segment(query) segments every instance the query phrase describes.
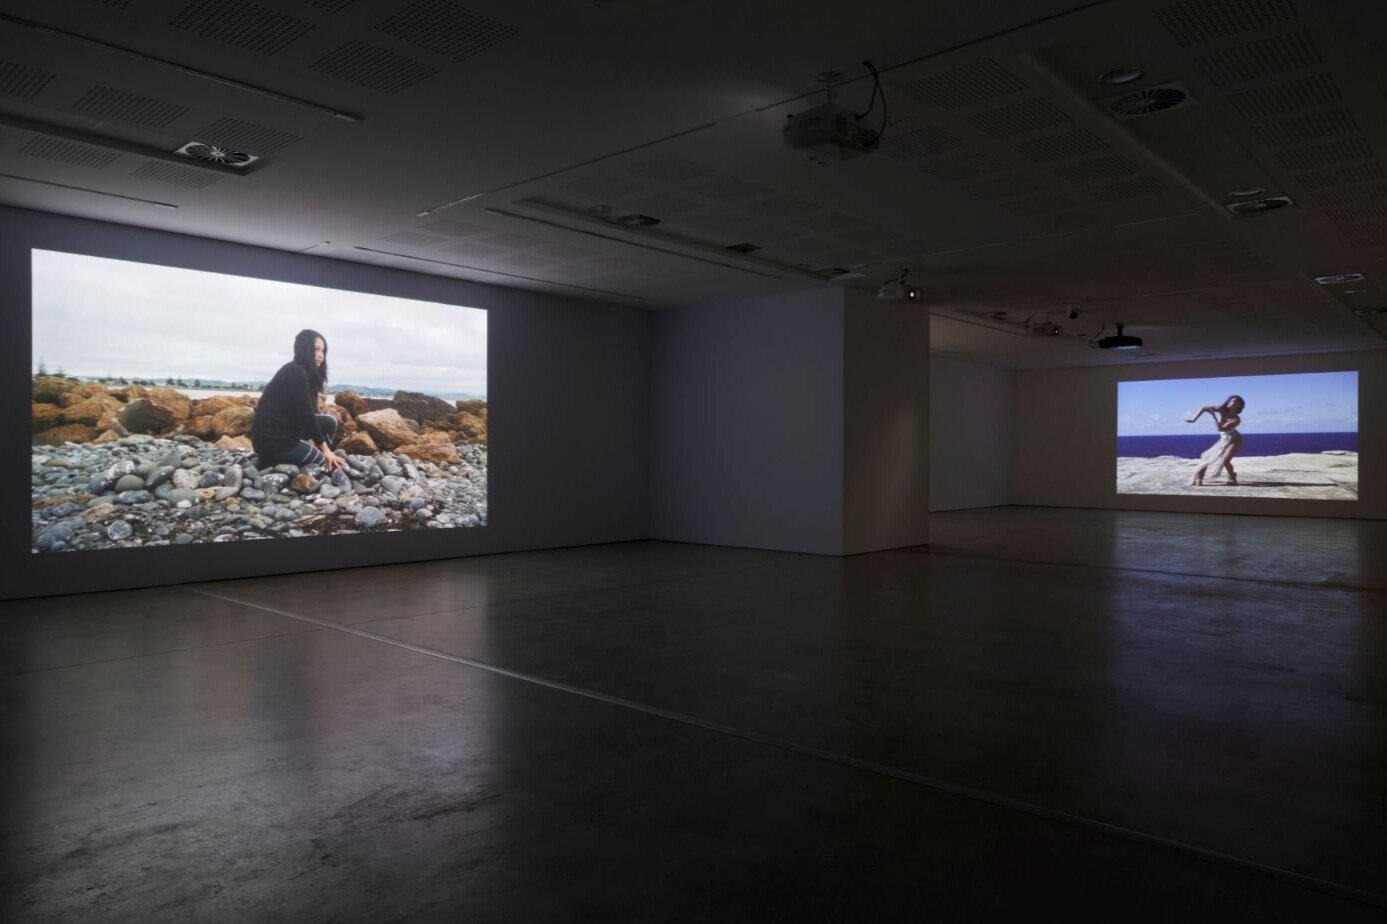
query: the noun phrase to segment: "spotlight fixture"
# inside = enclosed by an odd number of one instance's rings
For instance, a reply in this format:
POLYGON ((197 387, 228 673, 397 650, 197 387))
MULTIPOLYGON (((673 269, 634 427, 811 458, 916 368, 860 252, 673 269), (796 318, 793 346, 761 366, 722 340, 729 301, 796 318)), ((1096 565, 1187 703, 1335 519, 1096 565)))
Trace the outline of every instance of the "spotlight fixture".
POLYGON ((1067 305, 1068 310, 1067 317, 1070 320, 1075 320, 1079 317, 1079 313, 1075 307, 1071 305, 1067 305))
POLYGON ((1117 334, 1097 340, 1098 347, 1105 349, 1113 349, 1132 350, 1139 349, 1143 344, 1142 338, 1123 334, 1124 325, 1121 321, 1116 323, 1117 334))
POLYGON ((1134 66, 1120 66, 1108 70, 1099 75, 1098 81, 1103 84, 1113 86, 1124 85, 1141 79, 1145 74, 1142 69, 1134 66))
POLYGON ((1324 286, 1358 282, 1365 280, 1364 274, 1356 272, 1347 272, 1336 274, 1314 277, 1314 281, 1319 285, 1324 286))

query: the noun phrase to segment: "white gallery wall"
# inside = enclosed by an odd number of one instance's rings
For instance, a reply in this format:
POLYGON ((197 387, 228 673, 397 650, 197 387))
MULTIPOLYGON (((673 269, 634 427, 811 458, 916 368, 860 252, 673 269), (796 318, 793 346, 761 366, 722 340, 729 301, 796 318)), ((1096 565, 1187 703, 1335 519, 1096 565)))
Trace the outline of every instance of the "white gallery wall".
MULTIPOLYGON (((5 575, 0 591, 3 598, 332 568, 645 538, 649 521, 647 475, 650 320, 647 312, 426 275, 23 210, 0 208, 0 307, 4 387, 14 400, 2 403, 0 422, 9 438, 0 452, 0 565, 5 575), (31 552, 29 483, 30 381, 31 359, 30 248, 64 251, 488 309, 489 521, 487 526, 230 543, 35 554, 31 552)), ((291 344, 272 345, 276 363, 288 360, 291 344)), ((321 327, 330 339, 330 318, 321 327)))
MULTIPOLYGON (((1387 486, 1381 474, 1387 467, 1387 349, 1374 351, 1262 358, 1016 371, 1013 376, 1012 503, 1028 505, 1247 514, 1387 518, 1387 486), (1219 496, 1212 491, 1207 497, 1117 494, 1115 482, 1117 387, 1118 381, 1342 371, 1359 373, 1359 501, 1276 500, 1219 496)), ((1210 404, 1222 401, 1226 395, 1209 395, 1210 404)))
POLYGON ((943 511, 1005 505, 1011 503, 1012 405, 1012 373, 1008 369, 957 360, 936 354, 930 360, 930 510, 943 511))

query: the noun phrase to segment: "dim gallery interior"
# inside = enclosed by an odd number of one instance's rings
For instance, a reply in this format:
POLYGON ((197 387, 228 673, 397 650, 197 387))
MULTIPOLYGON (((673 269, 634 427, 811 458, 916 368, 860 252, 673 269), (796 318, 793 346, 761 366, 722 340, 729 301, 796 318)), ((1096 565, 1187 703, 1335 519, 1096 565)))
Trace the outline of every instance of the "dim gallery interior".
POLYGON ((1040 912, 1270 921, 1377 921, 1387 905, 1387 597, 1387 84, 1373 44, 1387 9, 1357 0, 1045 0, 964 4, 427 0, 0 0, 0 299, 4 360, 0 620, 4 691, 0 914, 13 921, 773 921, 977 920, 1040 912))

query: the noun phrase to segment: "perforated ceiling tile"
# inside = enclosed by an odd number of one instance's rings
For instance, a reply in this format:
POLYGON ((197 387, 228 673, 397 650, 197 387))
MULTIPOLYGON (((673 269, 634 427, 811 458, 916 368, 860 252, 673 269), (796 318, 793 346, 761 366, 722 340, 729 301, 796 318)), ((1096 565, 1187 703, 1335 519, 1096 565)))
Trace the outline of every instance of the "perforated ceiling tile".
POLYGON ((104 150, 76 143, 38 136, 31 139, 19 149, 19 153, 38 158, 94 169, 103 169, 120 157, 118 153, 104 150))
POLYGON ((552 265, 562 262, 562 258, 550 256, 535 252, 520 252, 518 253, 510 253, 495 257, 497 263, 513 266, 532 268, 552 265))
POLYGON ((1326 209, 1324 211, 1325 216, 1337 223, 1347 223, 1363 221, 1369 219, 1387 217, 1387 200, 1358 203, 1350 206, 1326 209))
POLYGON ((1068 124, 1073 121, 1069 115, 1042 97, 966 116, 966 121, 993 138, 1003 138, 1036 131, 1059 125, 1068 124))
POLYGON ((416 246, 433 246, 444 243, 446 239, 438 236, 412 230, 404 230, 380 237, 380 241, 416 246))
POLYGON ((263 156, 275 153, 301 140, 300 136, 287 132, 231 118, 220 118, 194 134, 193 139, 263 156))
POLYGON ((1375 157, 1367 138, 1354 138, 1340 141, 1277 152, 1276 157, 1288 170, 1305 170, 1349 161, 1368 160, 1375 157))
POLYGON ((1109 149, 1109 145, 1101 139, 1086 130, 1081 129, 1033 139, 1012 146, 1013 150, 1035 163, 1044 163, 1109 149))
POLYGON ((790 223, 798 227, 809 231, 837 233, 861 226, 866 223, 861 219, 841 213, 832 212, 793 219, 790 223))
POLYGON ((377 24, 378 30, 407 42, 457 61, 464 61, 516 34, 514 28, 446 0, 419 0, 377 24))
POLYGON ((1112 155, 1094 159, 1064 164, 1052 168, 1054 173, 1074 183, 1084 183, 1126 176, 1142 172, 1140 167, 1122 155, 1112 155))
POLYGON ((667 217, 694 211, 702 207, 701 203, 668 193, 659 193, 654 195, 631 199, 623 199, 619 208, 620 211, 647 215, 663 219, 667 217))
POLYGON ((1186 46, 1205 43, 1251 31, 1294 19, 1297 15, 1294 5, 1288 0, 1188 0, 1155 10, 1156 18, 1180 44, 1186 46))
POLYGON ((887 133, 881 145, 882 152, 890 156, 902 159, 914 159, 929 156, 963 147, 964 143, 939 127, 928 125, 900 133, 891 132, 887 133))
POLYGON ((1077 203, 1066 197, 1058 194, 1051 193, 1000 203, 1000 208, 1018 215, 1029 216, 1075 208, 1077 203))
POLYGON ((422 230, 432 233, 458 237, 475 234, 487 230, 484 226, 450 219, 443 219, 428 223, 422 226, 422 230))
POLYGON ((949 157, 929 163, 921 167, 922 171, 939 179, 955 181, 972 179, 1007 170, 1006 166, 988 154, 970 151, 966 153, 949 157))
POLYGON ((193 0, 170 21, 170 25, 192 33, 266 55, 276 54, 313 29, 312 23, 246 0, 193 0))
POLYGON ((1369 181, 1385 176, 1383 167, 1379 162, 1369 161, 1361 163, 1323 169, 1297 174, 1296 180, 1307 189, 1318 189, 1369 181))
POLYGON ((55 74, 40 69, 6 61, 0 61, 0 95, 22 99, 34 99, 54 79, 55 74))
POLYGON ((578 260, 595 256, 595 251, 574 245, 564 244, 557 244, 541 248, 537 252, 541 254, 563 260, 578 260))
POLYGON ((675 223, 679 226, 685 226, 712 234, 720 234, 727 233, 754 223, 754 219, 741 213, 726 210, 722 211, 691 215, 679 216, 675 223))
POLYGON ((1043 184, 1031 176, 1020 174, 1014 174, 971 184, 965 187, 965 191, 974 196, 987 199, 1005 198, 1038 192, 1044 188, 1043 184))
POLYGON ((928 104, 947 109, 954 109, 970 106, 1027 89, 1027 85, 1004 67, 991 60, 984 60, 916 80, 896 82, 902 89, 928 104))
POLYGON ((1106 202, 1157 194, 1167 191, 1166 186, 1153 177, 1141 176, 1102 186, 1086 188, 1086 192, 1097 200, 1106 202))
POLYGON ((647 188, 640 184, 607 174, 600 174, 592 176, 584 177, 562 184, 558 188, 581 198, 598 203, 606 203, 627 196, 636 194, 647 188))
POLYGON ((1081 228, 1091 228, 1104 222, 1102 217, 1091 212, 1062 212, 1057 215, 1038 215, 1035 220, 1037 224, 1055 230, 1077 230, 1081 228))
POLYGON ((732 202, 770 193, 769 189, 758 184, 733 176, 724 176, 713 179, 704 180, 685 186, 687 191, 706 198, 724 202, 732 202))
POLYGON ((1257 126, 1254 130, 1262 142, 1270 146, 1288 146, 1358 132, 1360 127, 1352 114, 1346 108, 1308 114, 1257 126))
POLYGON ((1308 33, 1294 32, 1271 37, 1195 58, 1196 62, 1216 86, 1229 86, 1317 65, 1323 61, 1308 33))
POLYGON ((741 207, 750 212, 763 217, 776 218, 782 218, 802 215, 820 210, 819 206, 813 202, 791 195, 779 195, 774 197, 743 203, 741 207))
POLYGON ((353 39, 309 65, 312 69, 355 84, 387 94, 399 93, 438 73, 433 67, 399 54, 353 39))
POLYGON ((223 176, 204 170, 156 161, 150 161, 131 172, 132 176, 189 188, 201 189, 220 181, 223 176))
POLYGON ((1320 73, 1270 86, 1229 95, 1228 102, 1238 114, 1247 119, 1259 119, 1303 109, 1315 108, 1338 101, 1342 95, 1337 85, 1329 73, 1320 73))
POLYGON ((300 0, 308 5, 331 13, 341 12, 351 6, 357 0, 300 0))
POLYGON ((651 181, 672 184, 677 184, 709 176, 715 172, 712 168, 689 160, 671 155, 649 157, 630 163, 621 165, 617 168, 622 172, 651 181))
POLYGON ((528 236, 510 232, 502 232, 484 239, 483 243, 513 250, 527 249, 540 246, 545 242, 528 236))
POLYGON ((450 252, 482 259, 496 256, 506 252, 500 248, 478 243, 468 242, 446 249, 450 252))
POLYGON ((72 104, 72 109, 113 120, 155 128, 163 128, 189 111, 185 106, 105 86, 94 86, 72 104))

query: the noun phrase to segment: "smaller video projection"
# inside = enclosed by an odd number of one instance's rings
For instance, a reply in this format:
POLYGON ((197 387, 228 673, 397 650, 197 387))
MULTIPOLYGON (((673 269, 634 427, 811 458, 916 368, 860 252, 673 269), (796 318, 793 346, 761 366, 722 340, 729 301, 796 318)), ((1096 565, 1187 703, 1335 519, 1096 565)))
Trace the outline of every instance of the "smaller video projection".
POLYGON ((485 309, 38 249, 32 251, 31 506, 32 552, 47 553, 485 526, 487 522, 487 313, 485 309))
POLYGON ((1172 495, 1347 501, 1358 500, 1358 373, 1342 372, 1120 382, 1118 386, 1116 489, 1119 494, 1172 495))

